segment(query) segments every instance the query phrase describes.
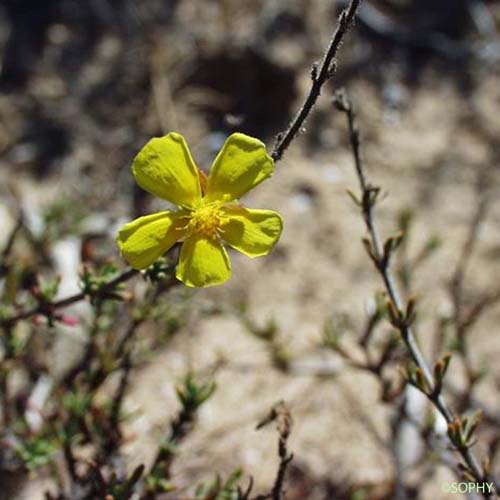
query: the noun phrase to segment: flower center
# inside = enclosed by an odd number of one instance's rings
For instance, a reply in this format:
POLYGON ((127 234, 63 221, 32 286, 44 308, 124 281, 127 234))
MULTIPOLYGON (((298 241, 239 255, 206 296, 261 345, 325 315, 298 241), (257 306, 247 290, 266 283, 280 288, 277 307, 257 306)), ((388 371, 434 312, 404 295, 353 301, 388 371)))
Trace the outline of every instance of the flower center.
POLYGON ((222 226, 227 222, 227 218, 221 210, 221 204, 215 201, 214 203, 202 204, 191 211, 189 215, 189 221, 187 226, 188 234, 199 234, 211 238, 219 236, 222 226))

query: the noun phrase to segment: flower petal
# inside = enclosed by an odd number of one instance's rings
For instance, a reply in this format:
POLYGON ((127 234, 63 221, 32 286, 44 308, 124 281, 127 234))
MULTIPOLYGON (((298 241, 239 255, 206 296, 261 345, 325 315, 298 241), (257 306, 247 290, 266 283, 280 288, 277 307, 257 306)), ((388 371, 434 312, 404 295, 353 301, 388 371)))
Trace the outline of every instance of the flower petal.
POLYGON ((185 140, 180 134, 173 132, 161 138, 153 138, 143 147, 134 160, 132 167, 132 171, 137 183, 140 187, 154 195, 169 201, 176 205, 181 206, 185 205, 190 206, 202 197, 198 170, 192 158, 185 140))
POLYGON ((269 210, 249 209, 238 206, 226 206, 223 210, 230 220, 223 227, 222 237, 231 247, 252 258, 268 254, 277 242, 281 234, 283 225, 282 218, 277 212, 269 210))
POLYGON ((174 245, 177 240, 182 236, 181 226, 183 222, 179 218, 177 214, 166 211, 142 217, 124 225, 120 230, 117 239, 118 245, 123 256, 130 265, 136 269, 143 269, 149 266, 170 248, 174 245))
POLYGON ((207 183, 207 200, 212 201, 218 200, 227 201, 237 199, 271 175, 274 169, 274 161, 267 153, 264 144, 259 140, 240 133, 236 133, 229 136, 215 160, 211 168, 207 183))
POLYGON ((186 285, 192 287, 207 287, 221 284, 228 280, 231 274, 230 260, 225 249, 218 240, 204 237, 198 235, 194 235, 186 239, 182 246, 179 261, 176 272, 176 277, 186 285))

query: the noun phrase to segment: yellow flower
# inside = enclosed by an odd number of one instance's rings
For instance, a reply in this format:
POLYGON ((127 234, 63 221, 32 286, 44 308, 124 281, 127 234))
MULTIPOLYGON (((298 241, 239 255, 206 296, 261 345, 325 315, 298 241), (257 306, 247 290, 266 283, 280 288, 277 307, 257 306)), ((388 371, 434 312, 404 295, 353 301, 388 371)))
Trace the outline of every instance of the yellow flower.
POLYGON ((117 242, 123 256, 134 269, 145 269, 178 241, 183 241, 175 276, 186 285, 194 287, 206 287, 221 284, 230 278, 231 270, 230 261, 222 242, 252 258, 268 254, 278 240, 282 230, 282 219, 278 213, 270 210, 247 209, 238 203, 238 199, 273 174, 274 162, 267 153, 264 144, 256 139, 240 133, 230 135, 213 163, 208 179, 195 165, 184 138, 179 134, 173 132, 164 137, 151 139, 138 154, 132 165, 132 172, 139 186, 152 194, 169 201, 179 207, 174 211, 165 211, 139 218, 123 226, 119 232, 117 242))

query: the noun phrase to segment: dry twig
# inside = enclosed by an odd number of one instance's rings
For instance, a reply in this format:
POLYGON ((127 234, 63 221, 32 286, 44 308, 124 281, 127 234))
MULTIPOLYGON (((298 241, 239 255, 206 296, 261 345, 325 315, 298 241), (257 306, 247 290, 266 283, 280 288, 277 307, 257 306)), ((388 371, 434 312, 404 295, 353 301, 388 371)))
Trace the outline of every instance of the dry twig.
MULTIPOLYGON (((346 114, 348 125, 350 142, 354 159, 355 168, 361 191, 360 197, 350 194, 360 208, 363 216, 368 233, 368 237, 363 240, 368 253, 383 281, 388 297, 388 308, 393 326, 398 329, 412 359, 416 366, 416 385, 430 400, 446 421, 450 430, 449 434, 452 444, 461 456, 464 462, 465 472, 479 484, 483 484, 489 481, 488 475, 470 449, 470 444, 461 439, 462 427, 456 423, 460 421, 450 409, 444 399, 441 389, 441 381, 434 377, 430 367, 418 345, 411 326, 414 318, 414 300, 410 299, 407 304, 403 302, 389 265, 392 254, 398 245, 398 237, 391 237, 383 243, 375 217, 375 206, 381 189, 370 184, 367 178, 361 152, 360 134, 356 120, 356 116, 351 102, 343 91, 336 94, 335 101, 336 108, 346 114)), ((485 497, 491 496, 485 492, 485 497)))
POLYGON ((324 54, 320 65, 314 64, 311 71, 312 84, 308 95, 294 118, 287 129, 283 132, 278 134, 274 148, 271 154, 272 158, 276 161, 280 160, 284 152, 289 146, 301 129, 320 95, 323 86, 334 74, 336 69, 335 58, 339 48, 347 32, 352 25, 362 0, 351 0, 349 7, 341 13, 336 30, 324 54))

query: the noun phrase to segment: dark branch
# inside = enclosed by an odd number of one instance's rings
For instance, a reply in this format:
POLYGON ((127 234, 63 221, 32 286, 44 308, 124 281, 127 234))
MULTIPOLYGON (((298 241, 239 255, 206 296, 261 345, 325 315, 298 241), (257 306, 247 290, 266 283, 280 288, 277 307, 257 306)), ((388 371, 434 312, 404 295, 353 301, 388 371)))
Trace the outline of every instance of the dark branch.
POLYGON ((257 431, 271 422, 276 421, 279 435, 278 452, 280 462, 272 490, 268 494, 256 496, 253 500, 282 500, 284 497, 284 482, 287 470, 290 463, 293 459, 293 454, 288 452, 287 444, 291 432, 292 424, 292 418, 289 410, 283 400, 271 408, 270 412, 267 417, 256 426, 257 431))
POLYGON ((344 37, 353 23, 361 0, 351 0, 349 8, 341 13, 336 30, 325 52, 320 65, 315 64, 312 69, 311 74, 312 83, 310 91, 301 107, 287 129, 278 135, 273 151, 271 153, 272 158, 276 161, 280 160, 284 152, 304 125, 305 121, 315 104, 321 92, 323 85, 332 77, 335 72, 335 57, 344 37))

